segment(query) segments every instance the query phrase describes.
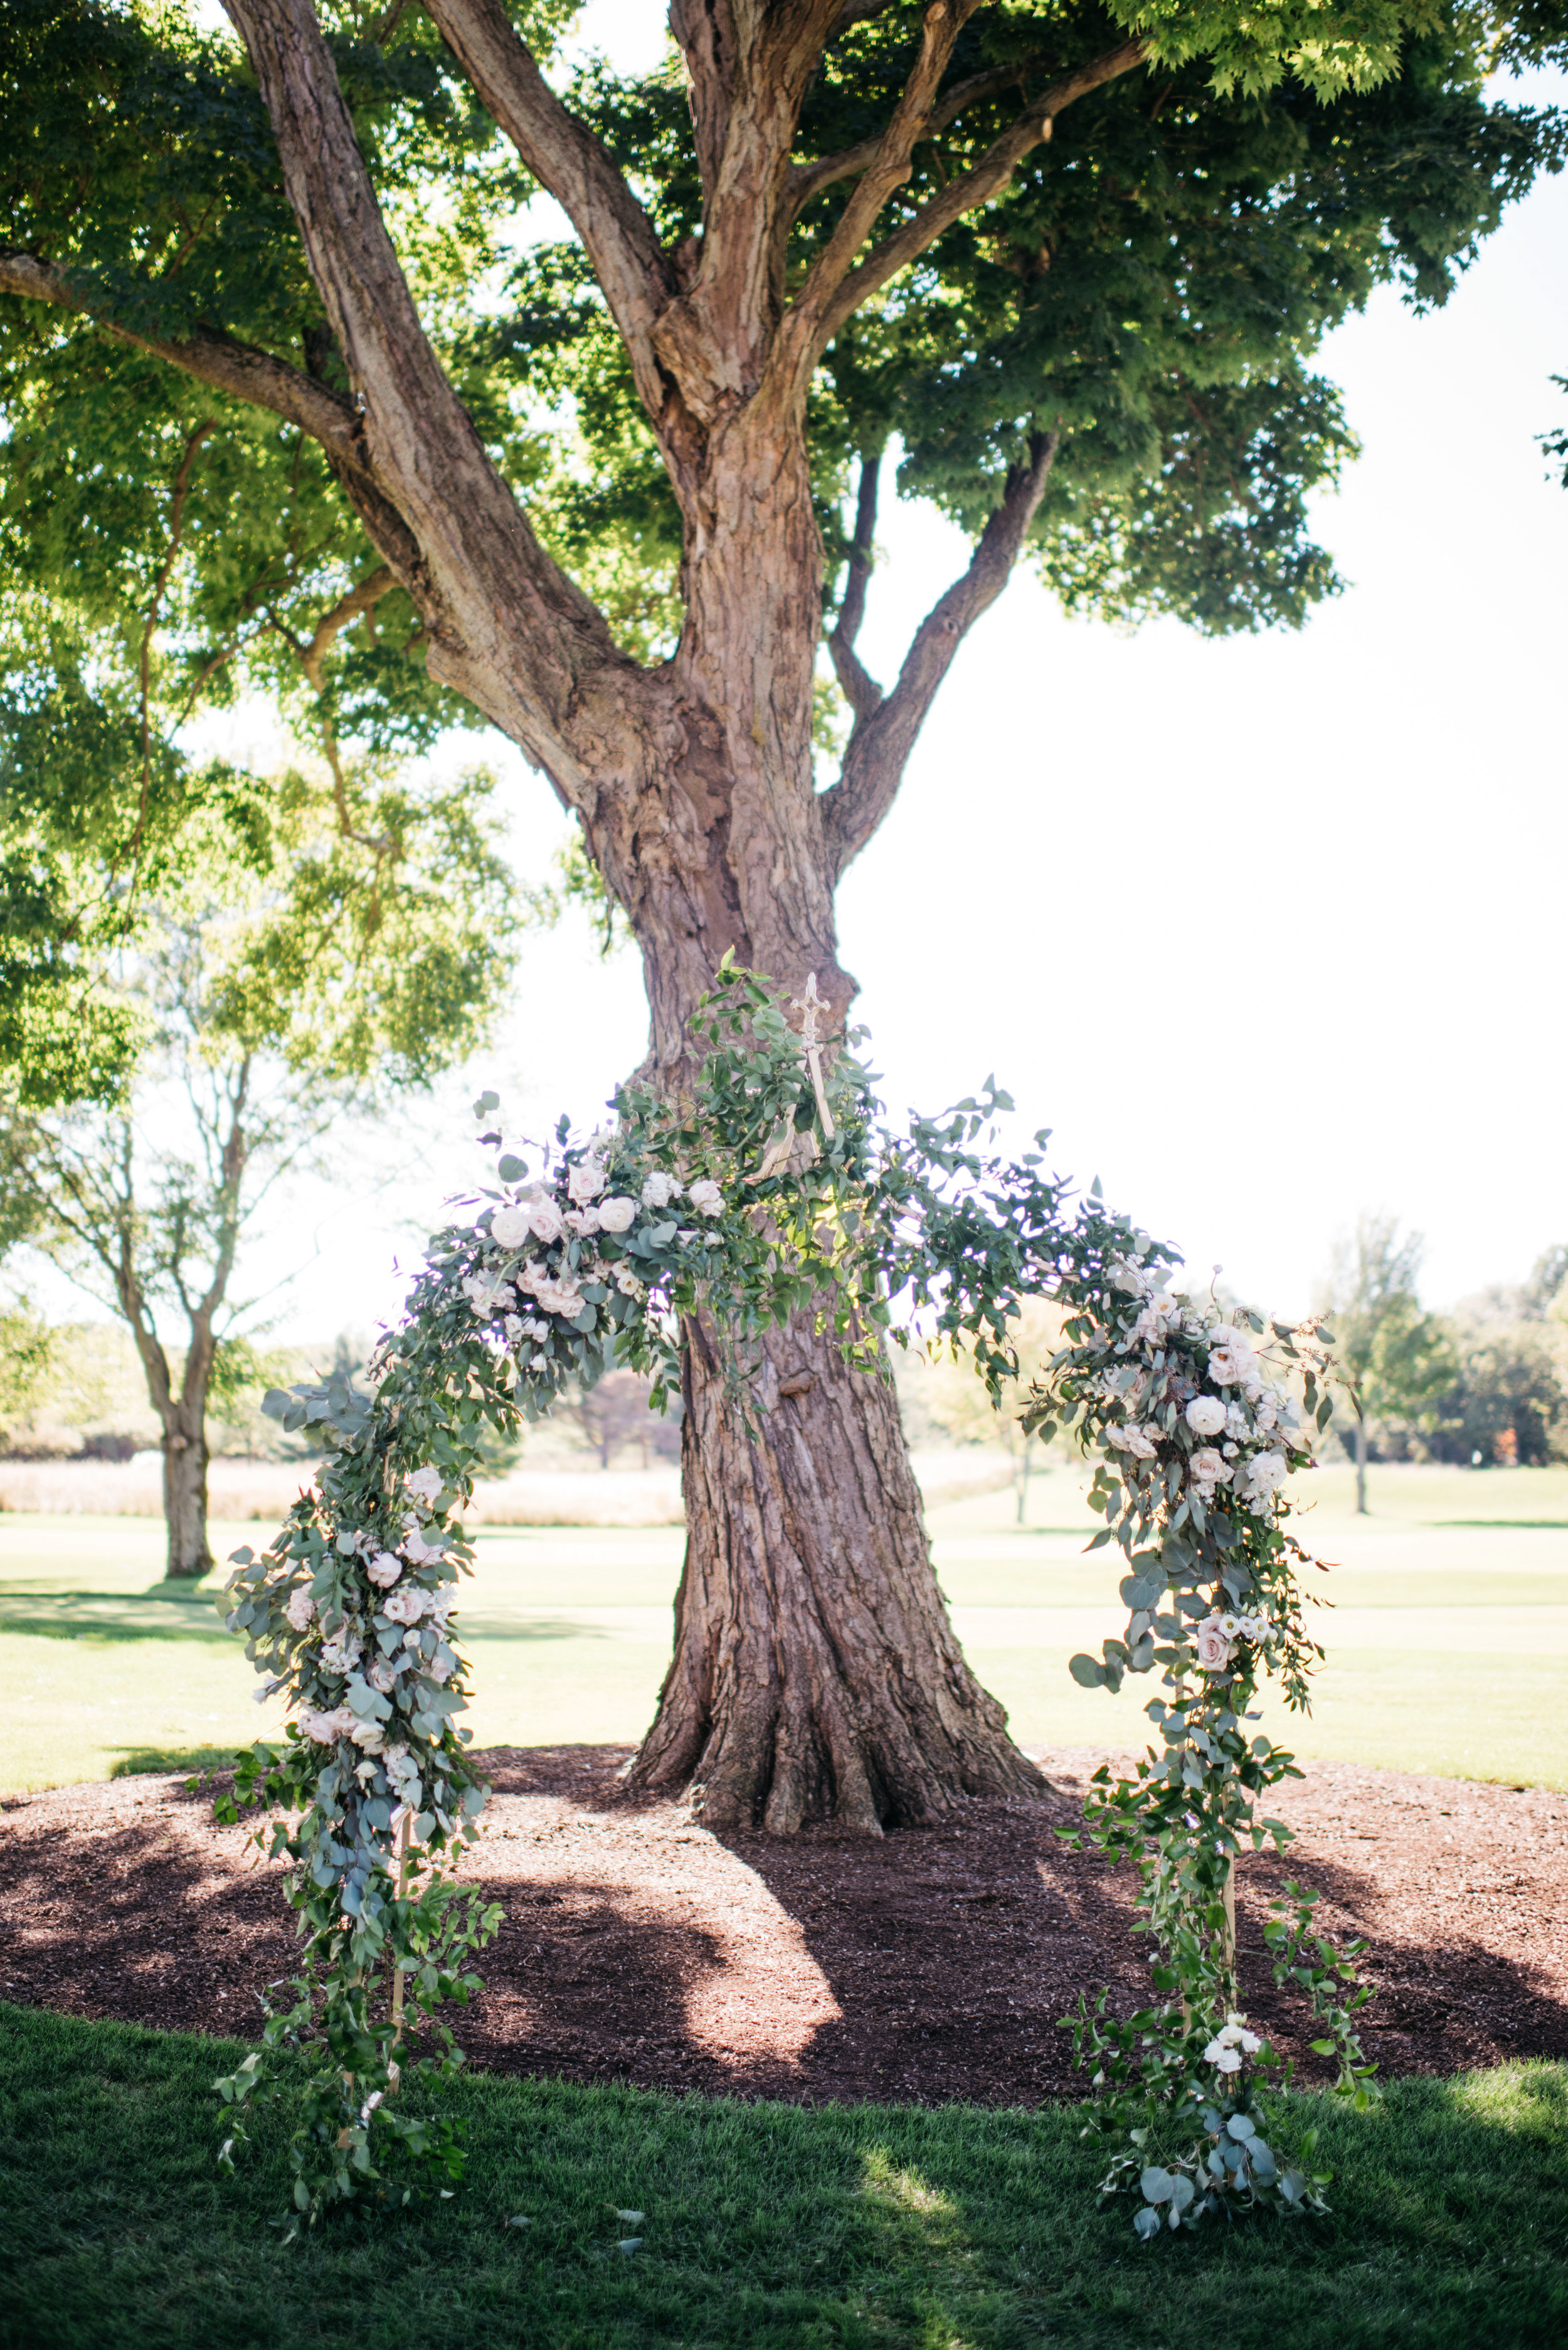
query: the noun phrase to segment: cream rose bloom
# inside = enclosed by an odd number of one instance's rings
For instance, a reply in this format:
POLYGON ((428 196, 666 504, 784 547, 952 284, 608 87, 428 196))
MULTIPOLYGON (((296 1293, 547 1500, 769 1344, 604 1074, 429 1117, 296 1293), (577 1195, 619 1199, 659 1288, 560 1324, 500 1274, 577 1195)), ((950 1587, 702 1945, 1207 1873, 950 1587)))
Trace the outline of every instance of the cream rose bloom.
POLYGON ((1189 1476, 1194 1482, 1209 1488, 1230 1481, 1232 1472, 1221 1454, 1211 1447, 1205 1447, 1193 1453, 1189 1463, 1189 1476))
POLYGON ((427 1595, 415 1588, 406 1587, 390 1593, 383 1604, 380 1612, 387 1621, 410 1627, 416 1626, 427 1610, 427 1595))
POLYGON ((1288 1461, 1283 1454, 1272 1451, 1256 1455, 1247 1468, 1247 1483, 1250 1493, 1253 1498, 1264 1498, 1278 1491, 1289 1473, 1288 1461))
POLYGON ((662 1170, 656 1170, 647 1174, 641 1186, 640 1198, 643 1205, 657 1210, 665 1208, 675 1195, 679 1187, 674 1178, 662 1170))
POLYGON ((1227 1423, 1227 1407, 1219 1398, 1199 1395, 1189 1402, 1184 1416, 1188 1426, 1199 1436, 1208 1437, 1217 1434, 1227 1423))
POLYGON ((1156 1456, 1157 1445, 1145 1429, 1129 1424, 1113 1428, 1107 1431, 1107 1442, 1138 1459, 1151 1459, 1156 1456))
POLYGON ((369 1580, 382 1589, 389 1589, 397 1582, 402 1572, 402 1563, 390 1550, 383 1550, 368 1565, 367 1573, 369 1580))
POLYGON ((488 1319, 501 1308, 514 1303, 514 1294, 512 1288, 493 1274, 480 1274, 464 1277, 462 1286, 474 1314, 481 1319, 488 1319))
POLYGON ((598 1160, 590 1157, 572 1166, 567 1173, 567 1191, 572 1201, 579 1207, 587 1205, 597 1200, 605 1190, 607 1179, 605 1170, 598 1160))
POLYGON ((618 1234, 629 1230, 637 1215, 638 1202, 627 1195, 611 1195, 600 1203, 597 1213, 600 1227, 604 1232, 618 1234))
POLYGON ((525 1244, 532 1229, 529 1214, 526 1209, 518 1205, 509 1205, 496 1210, 492 1216, 490 1229, 492 1240, 499 1246, 509 1250, 519 1248, 525 1244))
POLYGON ((1231 1646, 1221 1627, 1221 1617, 1210 1615, 1197 1627, 1196 1642, 1199 1668, 1206 1671, 1220 1671, 1231 1660, 1231 1646))
POLYGON ((307 1708, 302 1710, 299 1719, 301 1727, 313 1742, 324 1744, 336 1743, 339 1738, 351 1737, 358 1719, 348 1706, 340 1706, 327 1712, 307 1708))
POLYGON ((692 1208, 703 1215, 715 1218, 723 1211, 724 1202, 722 1193, 718 1184, 711 1179, 703 1178, 691 1184, 688 1189, 688 1198, 692 1208))
POLYGON ((542 1195, 529 1201, 526 1211, 529 1229, 541 1244, 548 1245, 560 1239, 566 1231, 562 1211, 553 1199, 542 1195))
POLYGON ((427 1464, 405 1479, 405 1490, 428 1505, 433 1505, 442 1491, 443 1482, 441 1471, 432 1464, 427 1464))
POLYGON ((1210 1334, 1210 1376, 1219 1384, 1246 1386, 1258 1380, 1257 1358, 1250 1339, 1239 1330, 1222 1324, 1210 1334))
POLYGON ((539 1283, 535 1294, 538 1303, 545 1311, 573 1321, 582 1312, 583 1301, 580 1291, 570 1279, 554 1280, 547 1279, 539 1283))

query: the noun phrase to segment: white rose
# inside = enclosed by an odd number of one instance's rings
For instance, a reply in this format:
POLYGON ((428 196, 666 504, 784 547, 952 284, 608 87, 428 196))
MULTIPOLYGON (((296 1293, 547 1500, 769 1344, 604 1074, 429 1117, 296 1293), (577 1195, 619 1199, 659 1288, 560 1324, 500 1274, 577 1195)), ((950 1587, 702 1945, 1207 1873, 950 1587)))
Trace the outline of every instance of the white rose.
POLYGON ((445 1555, 440 1542, 433 1544, 427 1542, 417 1527, 410 1524, 405 1527, 405 1537, 401 1547, 405 1557, 415 1565, 431 1564, 441 1559, 445 1555))
POLYGON ((383 1550, 369 1564, 367 1571, 369 1580, 382 1589, 389 1589, 398 1580, 402 1571, 402 1563, 390 1550, 383 1550))
POLYGON ((1199 1669, 1208 1671, 1221 1670, 1231 1660, 1231 1647, 1221 1628, 1221 1618, 1211 1615, 1197 1627, 1196 1641, 1199 1669))
POLYGON ((628 1230, 636 1218, 638 1202, 626 1195, 613 1195, 601 1201, 598 1210, 598 1222, 603 1231, 612 1233, 622 1233, 628 1230))
POLYGON ((1138 1459, 1151 1459, 1156 1456, 1157 1445, 1145 1429, 1129 1424, 1112 1428, 1107 1432, 1107 1442, 1138 1459))
POLYGON ((547 1280, 540 1283, 536 1292, 537 1301, 544 1310, 573 1321, 582 1313, 583 1301, 579 1289, 570 1278, 558 1281, 547 1280))
POLYGON ((569 1196, 575 1204, 583 1207, 597 1200, 605 1190, 607 1178, 601 1163, 590 1157, 572 1166, 567 1173, 567 1189, 569 1196))
POLYGON ((348 1733, 356 1744, 368 1753, 375 1754, 380 1752, 385 1743, 383 1729, 379 1723, 372 1720, 356 1720, 353 1727, 348 1733))
POLYGON ((1189 1427, 1198 1435, 1207 1437, 1217 1434, 1226 1424, 1227 1411, 1225 1403, 1217 1398, 1200 1395, 1193 1398, 1187 1406, 1184 1417, 1189 1427))
POLYGON ((1203 2053, 1204 2059, 1222 2074, 1231 2074, 1241 2070, 1241 2057, 1237 2048, 1215 2038, 1207 2045, 1203 2053))
POLYGON ((590 1237, 597 1233, 601 1227, 599 1212, 597 1208, 590 1207, 567 1211, 564 1221, 570 1232, 578 1237, 590 1237))
POLYGON ((1267 1432, 1277 1425, 1279 1417, 1277 1405, 1272 1398, 1264 1396, 1255 1407, 1255 1418, 1258 1430, 1267 1432))
POLYGON ((469 1275, 463 1279, 462 1286, 474 1314, 481 1319, 488 1319, 501 1307, 514 1303, 514 1294, 512 1288, 493 1274, 469 1275))
POLYGON ((714 1218, 723 1212, 724 1201, 722 1193, 718 1184, 711 1179, 701 1179, 689 1187, 687 1195, 692 1208, 701 1213, 714 1218))
POLYGON ((1220 1453, 1212 1448, 1202 1448, 1191 1455, 1189 1465, 1189 1476, 1192 1482, 1201 1486, 1210 1487, 1229 1481, 1232 1472, 1220 1453))
POLYGON ((307 1736, 317 1743, 334 1744, 339 1738, 351 1736, 358 1719, 348 1706, 341 1706, 329 1711, 319 1711, 310 1709, 303 1710, 300 1718, 300 1722, 307 1736))
POLYGON ((522 1247, 528 1239, 532 1227, 527 1210, 515 1204, 497 1209, 492 1216, 490 1229, 491 1238, 497 1245, 509 1250, 522 1247))
POLYGON ((563 1237, 565 1226, 562 1211, 555 1201, 547 1197, 541 1197, 530 1201, 526 1211, 529 1229, 543 1244, 548 1245, 563 1237))
POLYGON ((432 1464, 427 1464, 405 1479, 405 1490, 427 1504, 433 1505, 442 1490, 443 1482, 441 1471, 432 1464))
POLYGON ((427 1600, 425 1594, 414 1588, 407 1587, 390 1594, 383 1604, 381 1613, 386 1621, 410 1627, 416 1625, 426 1611, 427 1600))
POLYGON ((1276 1492, 1288 1475, 1288 1462, 1282 1453, 1271 1451, 1256 1455, 1247 1469, 1247 1482, 1252 1498, 1263 1498, 1276 1492))
POLYGON ((653 1170, 645 1177, 639 1195, 643 1205, 656 1210, 665 1208, 675 1195, 678 1186, 673 1177, 661 1170, 653 1170))
POLYGON ((292 1593, 285 1609, 286 1617, 295 1631, 302 1633, 307 1629, 316 1614, 316 1605, 308 1590, 300 1586, 292 1593))
POLYGON ((1218 1384, 1245 1386, 1257 1380, 1256 1355, 1250 1340, 1239 1330, 1221 1325, 1210 1334, 1210 1376, 1218 1384))
POLYGON ((648 1294, 645 1284, 633 1274, 629 1267, 624 1264, 617 1269, 615 1279, 618 1290, 636 1302, 641 1302, 648 1294))

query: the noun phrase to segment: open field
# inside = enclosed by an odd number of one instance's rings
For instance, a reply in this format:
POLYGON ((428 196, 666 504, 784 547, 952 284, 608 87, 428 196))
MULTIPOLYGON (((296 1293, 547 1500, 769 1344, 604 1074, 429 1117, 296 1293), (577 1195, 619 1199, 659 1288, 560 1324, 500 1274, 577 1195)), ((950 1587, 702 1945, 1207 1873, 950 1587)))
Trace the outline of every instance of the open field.
POLYGON ((1096 2160, 1073 2108, 795 2106, 474 2074, 450 2094, 467 2123, 472 2182, 455 2199, 384 2218, 342 2217, 286 2251, 274 2225, 288 2189, 279 2120, 266 2118, 233 2182, 215 2174, 213 2077, 237 2061, 241 2044, 11 2009, 0 2010, 0 2126, 7 2178, 0 2340, 33 2350, 202 2350, 215 2339, 257 2350, 363 2341, 384 2350, 641 2350, 653 2342, 705 2350, 1013 2350, 1047 2342, 1064 2350, 1554 2350, 1568 2331, 1568 2067, 1540 2063, 1393 2085, 1385 2108, 1364 2118, 1292 2096, 1286 2126, 1321 2125, 1320 2159, 1336 2173, 1330 2222, 1246 2225, 1138 2247, 1124 2204, 1096 2208, 1096 2160))
MULTIPOLYGON (((1568 1471, 1386 1469, 1373 1471, 1371 1518, 1355 1519, 1350 1470, 1317 1471, 1303 1537, 1333 1563, 1323 1635, 1329 1655, 1310 1721, 1289 1724, 1299 1752, 1442 1774, 1568 1787, 1568 1722, 1559 1660, 1568 1638, 1568 1471)), ((0 1674, 9 1700, 0 1724, 0 1788, 26 1790, 231 1748, 280 1725, 278 1707, 255 1708, 250 1669, 213 1609, 210 1592, 161 1582, 162 1531, 155 1519, 0 1514, 0 1674)), ((647 1725, 665 1664, 682 1539, 678 1527, 543 1528, 477 1528, 478 1571, 463 1608, 478 1690, 470 1718, 480 1745, 629 1742, 647 1725)), ((1139 1743, 1147 1685, 1129 1680, 1118 1698, 1077 1689, 1064 1671, 1068 1655, 1120 1628, 1115 1554, 1086 1555, 1081 1472, 1057 1465, 1031 1483, 1029 1527, 1016 1529, 1010 1492, 940 1503, 929 1512, 940 1575, 969 1657, 1027 1744, 1127 1746, 1139 1743)), ((257 1538, 254 1524, 215 1527, 218 1554, 257 1538)))

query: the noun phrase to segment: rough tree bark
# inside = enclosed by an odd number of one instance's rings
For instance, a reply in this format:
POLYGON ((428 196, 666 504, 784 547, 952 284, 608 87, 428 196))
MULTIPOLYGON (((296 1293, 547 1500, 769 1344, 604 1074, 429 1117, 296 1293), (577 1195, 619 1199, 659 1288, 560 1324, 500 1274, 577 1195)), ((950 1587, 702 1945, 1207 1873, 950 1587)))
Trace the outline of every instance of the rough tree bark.
MULTIPOLYGON (((101 325, 315 434, 377 549, 422 615, 431 669, 517 742, 581 821, 588 847, 641 944, 651 1010, 650 1065, 672 1081, 685 1062, 687 1018, 725 951, 797 993, 809 972, 840 1022, 856 990, 836 960, 833 889, 889 808, 914 739, 964 634, 1004 587, 1043 494, 1055 441, 1040 434, 1010 476, 969 567, 931 609, 888 692, 869 680, 855 652, 875 510, 877 452, 867 454, 860 507, 866 532, 832 650, 856 718, 839 780, 817 794, 808 738, 824 584, 805 428, 807 389, 826 345, 855 311, 966 213, 989 203, 1067 104, 1143 62, 1135 40, 1051 83, 1025 66, 943 88, 959 34, 981 0, 929 0, 905 89, 882 130, 837 156, 792 161, 798 112, 827 44, 864 10, 845 0, 670 0, 670 28, 684 55, 705 211, 701 235, 669 253, 612 156, 549 88, 499 0, 426 0, 444 40, 528 170, 568 213, 598 279, 683 515, 685 626, 674 658, 646 672, 618 650, 602 616, 543 549, 423 335, 308 0, 224 0, 249 54, 276 137, 285 181, 352 396, 213 333, 155 343, 105 316, 101 325), (877 241, 878 216, 909 172, 913 147, 977 99, 1014 86, 1021 111, 975 164, 877 241), (784 265, 791 224, 805 201, 835 184, 845 190, 836 226, 793 292, 784 265)), ((891 1393, 799 1331, 769 1350, 779 1400, 758 1440, 723 1412, 701 1336, 691 1347, 684 1453, 690 1533, 674 1664, 637 1771, 649 1787, 701 1783, 711 1817, 788 1830, 818 1814, 859 1831, 934 1817, 967 1794, 1021 1791, 1041 1782, 1006 1739, 1003 1713, 970 1676, 947 1623, 891 1393)), ((79 298, 45 259, 0 254, 0 286, 68 307, 79 298)))

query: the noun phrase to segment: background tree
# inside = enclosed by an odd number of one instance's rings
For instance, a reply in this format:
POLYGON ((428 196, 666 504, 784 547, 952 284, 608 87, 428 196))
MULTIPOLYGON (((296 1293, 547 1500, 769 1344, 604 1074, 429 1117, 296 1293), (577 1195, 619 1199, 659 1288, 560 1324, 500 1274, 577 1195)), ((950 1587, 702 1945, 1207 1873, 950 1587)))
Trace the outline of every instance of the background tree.
MULTIPOLYGON (((1012 1408, 995 1409, 966 1348, 952 1354, 932 1357, 919 1351, 896 1357, 896 1374, 907 1427, 913 1419, 918 1434, 927 1428, 964 1444, 1002 1445, 1011 1463, 1016 1524, 1026 1524, 1030 1484, 1042 1451, 1037 1436, 1022 1429, 1012 1408)), ((1062 1345, 1062 1315, 1049 1301, 1034 1297, 1024 1301, 1013 1326, 1013 1344, 1019 1366, 1020 1393, 1044 1379, 1052 1357, 1062 1345)))
POLYGON ((1457 1365, 1452 1333, 1442 1318, 1422 1310, 1416 1287, 1425 1243, 1419 1233, 1399 1234, 1397 1219, 1386 1213, 1362 1216, 1353 1240, 1338 1248, 1325 1305, 1334 1321, 1336 1362, 1349 1385, 1353 1413, 1357 1513, 1366 1513, 1367 1420, 1417 1421, 1452 1384, 1457 1365))
POLYGON ((77 951, 27 971, 11 998, 21 1025, 20 1057, 0 1072, 0 1229, 39 1251, 130 1327, 161 1430, 169 1575, 193 1577, 208 1570, 206 1408, 245 1367, 234 1273, 244 1232, 281 1180, 318 1158, 327 1139, 339 1180, 347 1149, 382 1149, 361 1123, 479 1043, 511 972, 518 911, 480 777, 419 791, 367 767, 255 780, 216 766, 195 772, 168 741, 147 752, 145 679, 125 697, 93 689, 78 647, 58 639, 18 657, 0 683, 4 847, 13 870, 28 861, 45 879, 35 938, 70 940, 77 951), (94 1043, 88 1059, 73 1054, 71 1018, 94 1043), (84 785, 79 798, 57 795, 62 768, 84 785))
MULTIPOLYGON (((1553 53, 1563 18, 1543 2, 1504 20, 1402 0, 1333 5, 862 5, 862 0, 672 0, 670 63, 636 83, 590 65, 562 95, 541 70, 566 12, 466 0, 382 13, 347 0, 230 0, 244 46, 84 0, 5 0, 5 334, 15 559, 90 598, 99 570, 130 567, 152 608, 187 452, 186 513, 212 489, 186 640, 192 688, 223 692, 306 630, 287 615, 326 577, 351 596, 387 571, 385 641, 364 646, 337 723, 429 724, 462 702, 508 733, 550 780, 644 954, 654 1074, 673 1087, 685 1074, 686 1019, 725 950, 796 991, 811 972, 840 1019, 856 988, 836 956, 833 889, 888 811, 919 729, 960 644, 1026 552, 1068 605, 1126 618, 1165 611, 1212 631, 1294 623, 1336 583, 1305 515, 1352 445, 1334 392, 1308 363, 1321 333, 1389 279, 1428 303, 1561 142, 1554 119, 1483 98, 1501 39, 1520 61, 1553 53), (886 476, 961 523, 973 556, 935 601, 886 691, 857 653, 886 476), (572 236, 514 253, 500 232, 535 186, 557 199, 572 236), (815 787, 824 645, 852 719, 842 757, 815 787)), ((690 1541, 676 1659, 636 1774, 645 1787, 701 1783, 715 1823, 759 1816, 783 1752, 806 1810, 834 1808, 833 1742, 850 1736, 883 1819, 932 1818, 960 1794, 1035 1787, 994 1703, 951 1660, 894 1401, 879 1381, 848 1374, 801 1318, 772 1341, 762 1437, 724 1409, 711 1347, 690 1333, 683 1436, 690 1541)))
POLYGON ((1568 1458, 1568 1249, 1560 1246, 1544 1252, 1526 1282, 1517 1286, 1494 1286, 1458 1304, 1451 1317, 1458 1359, 1456 1378, 1434 1404, 1426 1447, 1435 1458, 1473 1465, 1540 1465, 1568 1458))

